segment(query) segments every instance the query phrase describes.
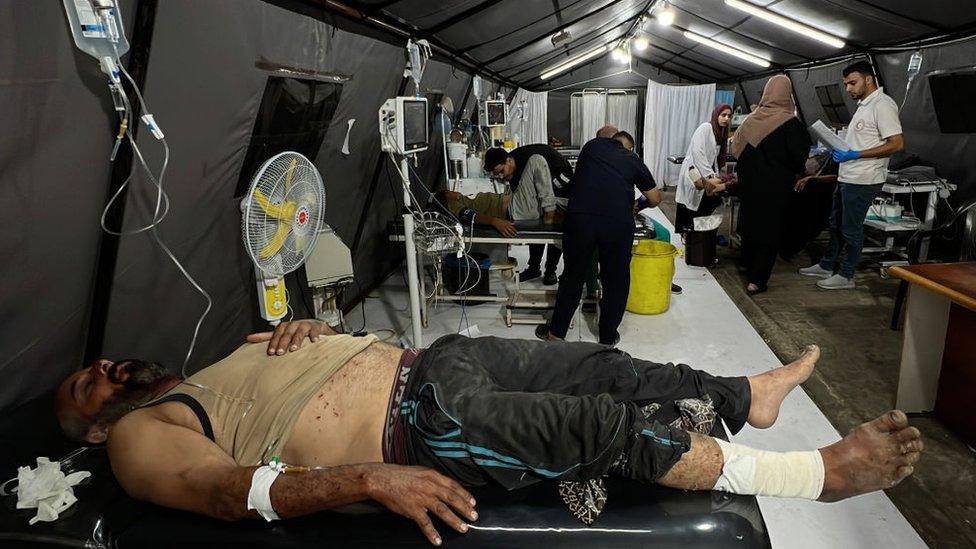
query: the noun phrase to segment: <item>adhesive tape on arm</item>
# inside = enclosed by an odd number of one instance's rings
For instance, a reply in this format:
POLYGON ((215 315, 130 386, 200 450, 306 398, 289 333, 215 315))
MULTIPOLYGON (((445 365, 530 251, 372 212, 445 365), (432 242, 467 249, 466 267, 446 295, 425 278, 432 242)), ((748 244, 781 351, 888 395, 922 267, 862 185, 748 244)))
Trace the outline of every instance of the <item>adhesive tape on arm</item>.
POLYGON ((252 478, 251 487, 248 495, 247 504, 248 510, 256 510, 265 521, 279 520, 280 518, 273 509, 270 497, 270 490, 272 486, 279 474, 278 471, 267 466, 262 466, 255 470, 252 478))

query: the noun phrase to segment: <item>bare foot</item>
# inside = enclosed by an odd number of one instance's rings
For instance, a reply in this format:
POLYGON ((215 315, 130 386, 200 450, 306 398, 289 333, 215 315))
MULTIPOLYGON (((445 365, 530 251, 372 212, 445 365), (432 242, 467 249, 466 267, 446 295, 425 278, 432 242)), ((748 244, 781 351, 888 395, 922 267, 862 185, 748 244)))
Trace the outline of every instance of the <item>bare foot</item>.
POLYGON ((815 345, 809 345, 798 359, 789 364, 762 374, 748 378, 751 389, 751 404, 747 420, 750 425, 756 428, 764 429, 773 425, 778 417, 781 405, 786 396, 796 387, 810 377, 820 356, 820 348, 815 345))
POLYGON ((555 210, 553 210, 544 212, 543 223, 549 225, 554 224, 555 216, 555 210))
POLYGON ((840 441, 820 450, 824 461, 825 477, 824 487, 819 500, 827 502, 836 501, 866 493, 893 487, 913 473, 913 465, 917 462, 924 447, 919 430, 909 426, 907 416, 901 411, 893 410, 870 422, 862 424, 840 441))

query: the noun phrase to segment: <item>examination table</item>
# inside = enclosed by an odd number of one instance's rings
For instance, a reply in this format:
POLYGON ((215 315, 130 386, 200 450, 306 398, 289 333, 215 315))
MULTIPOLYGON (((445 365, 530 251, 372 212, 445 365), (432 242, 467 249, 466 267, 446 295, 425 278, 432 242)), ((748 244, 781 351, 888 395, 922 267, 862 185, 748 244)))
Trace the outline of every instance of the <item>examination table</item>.
MULTIPOLYGON (((54 418, 52 397, 47 396, 5 414, 0 421, 0 443, 4 449, 0 461, 0 471, 4 480, 15 476, 17 465, 34 465, 35 456, 44 455, 56 460, 74 452, 74 456, 62 464, 65 471, 90 470, 93 476, 74 489, 79 501, 55 522, 27 525, 36 510, 15 510, 16 496, 0 496, 5 511, 0 518, 0 547, 27 547, 43 543, 77 547, 160 547, 201 545, 247 547, 430 547, 413 522, 366 503, 349 512, 327 512, 267 524, 258 520, 230 523, 139 502, 126 496, 112 477, 104 447, 81 449, 61 436, 54 418)), ((574 519, 559 498, 553 484, 543 483, 514 493, 475 489, 480 518, 466 535, 460 535, 434 519, 447 547, 643 547, 769 547, 769 540, 756 500, 752 497, 705 492, 683 492, 658 486, 610 481, 607 507, 591 528, 574 519)))

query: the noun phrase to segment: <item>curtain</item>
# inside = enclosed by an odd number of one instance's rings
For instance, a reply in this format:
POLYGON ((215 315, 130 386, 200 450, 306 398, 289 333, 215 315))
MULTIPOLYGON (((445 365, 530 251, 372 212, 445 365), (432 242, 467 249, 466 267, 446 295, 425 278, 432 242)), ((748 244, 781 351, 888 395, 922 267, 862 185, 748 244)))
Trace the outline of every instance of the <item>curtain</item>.
POLYGON ((574 147, 581 147, 582 129, 583 100, 582 95, 572 94, 571 97, 571 114, 570 118, 571 122, 571 145, 574 147))
POLYGON ((715 100, 715 84, 691 86, 662 85, 649 80, 645 105, 643 140, 644 161, 659 185, 666 184, 674 185, 680 167, 667 161, 669 155, 684 155, 693 133, 698 126, 709 119, 715 100))
POLYGON ((509 108, 509 119, 506 130, 509 136, 516 137, 519 145, 548 144, 548 92, 530 92, 520 88, 516 91, 509 108))
POLYGON ((634 93, 623 94, 617 93, 612 93, 607 96, 607 112, 606 123, 615 126, 618 130, 625 131, 634 136, 637 128, 638 96, 634 93))
POLYGON ((582 99, 582 114, 581 133, 579 139, 579 146, 583 146, 586 142, 595 137, 598 130, 606 124, 607 101, 607 97, 605 93, 584 92, 582 99))
POLYGON ((715 98, 714 107, 717 107, 722 104, 726 104, 731 106, 735 105, 735 90, 717 90, 715 93, 715 98))

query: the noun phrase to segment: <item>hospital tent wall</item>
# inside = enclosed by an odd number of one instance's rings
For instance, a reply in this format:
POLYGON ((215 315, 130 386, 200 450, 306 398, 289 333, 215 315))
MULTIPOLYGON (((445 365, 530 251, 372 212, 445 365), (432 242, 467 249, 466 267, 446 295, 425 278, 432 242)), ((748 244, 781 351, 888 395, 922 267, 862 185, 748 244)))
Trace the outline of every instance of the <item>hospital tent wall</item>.
MULTIPOLYGON (((241 244, 239 198, 234 196, 240 180, 250 180, 250 175, 240 173, 257 114, 272 66, 314 75, 334 75, 343 81, 338 105, 315 161, 326 187, 326 221, 352 250, 356 282, 351 292, 364 294, 402 262, 402 247, 389 242, 386 225, 398 214, 399 182, 391 187, 373 174, 389 172, 381 168, 376 112, 384 100, 401 91, 405 61, 403 45, 347 31, 315 18, 260 1, 216 0, 204 3, 181 0, 159 2, 145 89, 146 99, 171 143, 172 155, 167 181, 172 210, 158 233, 213 300, 213 308, 202 325, 187 371, 192 372, 222 357, 241 344, 246 333, 268 327, 257 318, 253 267, 241 244), (354 119, 348 155, 340 153, 350 119, 354 119)), ((145 235, 122 239, 111 290, 102 354, 113 357, 134 356, 158 360, 172 371, 178 371, 205 303, 163 253, 145 235)), ((135 185, 127 196, 126 227, 144 224, 155 197, 145 182, 135 185)), ((427 76, 435 87, 447 89, 459 102, 464 83, 434 61, 427 76)), ((160 149, 149 134, 138 138, 152 165, 160 165, 160 149)), ((290 301, 298 317, 309 315, 295 294, 290 301)))
MULTIPOLYGON (((883 78, 886 92, 901 105, 904 100, 901 117, 906 140, 906 150, 935 165, 940 176, 959 186, 950 199, 951 203, 956 206, 976 196, 976 134, 942 133, 936 114, 928 76, 935 71, 972 70, 976 56, 976 39, 922 49, 923 59, 920 73, 914 79, 905 100, 908 61, 914 50, 875 54, 875 63, 883 78)), ((960 115, 964 106, 960 105, 960 115)))
MULTIPOLYGON (((60 2, 1 2, 0 7, 0 143, 0 249, 3 255, 0 270, 4 282, 0 297, 3 330, 0 334, 0 377, 0 410, 5 410, 50 390, 82 362, 101 237, 99 219, 109 191, 111 166, 108 162, 116 120, 105 78, 92 58, 76 49, 60 2)), ((122 3, 131 34, 131 1, 122 3)))

